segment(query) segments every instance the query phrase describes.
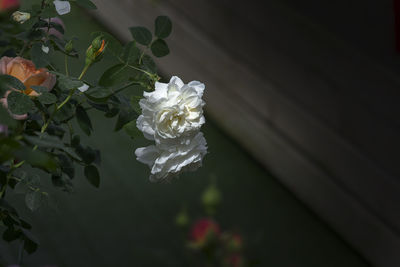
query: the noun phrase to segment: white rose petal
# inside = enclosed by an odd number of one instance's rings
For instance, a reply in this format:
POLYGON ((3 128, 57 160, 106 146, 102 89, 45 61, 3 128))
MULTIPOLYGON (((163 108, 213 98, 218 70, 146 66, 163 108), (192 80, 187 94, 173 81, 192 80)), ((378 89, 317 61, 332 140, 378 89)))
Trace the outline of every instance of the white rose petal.
POLYGON ((173 76, 168 84, 156 82, 155 87, 155 91, 151 92, 144 92, 144 98, 140 100, 139 104, 142 110, 142 114, 137 121, 137 128, 143 132, 145 137, 150 140, 155 140, 157 145, 164 143, 186 142, 185 137, 190 136, 198 132, 201 127, 205 122, 203 114, 203 107, 205 103, 202 98, 205 87, 201 82, 193 81, 188 84, 184 84, 180 78, 173 76))
POLYGON ((83 93, 84 92, 88 90, 89 89, 89 85, 85 84, 82 85, 82 86, 78 88, 79 91, 83 93))
POLYGON ((52 3, 54 3, 56 10, 59 15, 64 15, 70 13, 71 9, 71 7, 69 1, 66 1, 56 0, 52 3))
POLYGON ((151 169, 150 181, 154 182, 163 181, 168 181, 183 171, 194 171, 202 165, 202 161, 207 152, 207 143, 202 133, 198 132, 187 144, 184 144, 173 146, 174 149, 165 150, 155 145, 136 149, 135 153, 138 161, 148 165, 151 169))
POLYGON ((41 48, 44 53, 48 54, 49 52, 49 47, 42 45, 42 47, 41 48))

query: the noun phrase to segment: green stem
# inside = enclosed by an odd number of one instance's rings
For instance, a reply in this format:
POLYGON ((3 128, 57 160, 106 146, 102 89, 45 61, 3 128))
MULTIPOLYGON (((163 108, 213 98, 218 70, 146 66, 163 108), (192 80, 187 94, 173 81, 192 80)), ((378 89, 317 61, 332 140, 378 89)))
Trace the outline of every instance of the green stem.
POLYGON ((85 66, 80 75, 78 79, 79 80, 81 80, 86 73, 90 66, 90 64, 89 64, 85 65, 85 66))
POLYGON ((25 50, 28 46, 30 42, 25 42, 21 50, 18 55, 22 57, 25 50))
MULTIPOLYGON (((136 70, 144 73, 150 77, 150 78, 154 77, 154 75, 144 70, 134 66, 130 65, 126 62, 125 62, 120 58, 118 56, 118 59, 120 62, 125 64, 125 66, 129 67, 136 70)), ((142 57, 144 55, 142 54, 141 58, 140 58, 139 63, 139 65, 142 57)))
POLYGON ((136 82, 132 82, 130 83, 129 83, 118 89, 113 92, 113 95, 119 93, 129 87, 133 85, 140 85, 140 83, 136 82))
MULTIPOLYGON (((77 88, 74 88, 70 90, 69 94, 65 100, 59 105, 57 105, 55 109, 51 115, 50 116, 48 120, 43 126, 41 129, 41 133, 44 133, 48 127, 51 121, 57 112, 58 111, 66 104, 67 104, 72 97, 77 88)), ((91 65, 86 65, 82 71, 78 79, 81 80, 82 78, 85 74, 90 66, 91 65)))

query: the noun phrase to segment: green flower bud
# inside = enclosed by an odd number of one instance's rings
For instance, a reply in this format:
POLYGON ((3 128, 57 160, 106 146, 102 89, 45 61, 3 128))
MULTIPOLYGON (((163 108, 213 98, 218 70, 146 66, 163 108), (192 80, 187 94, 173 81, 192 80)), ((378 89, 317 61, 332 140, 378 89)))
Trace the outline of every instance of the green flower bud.
POLYGON ((102 36, 98 36, 93 40, 91 45, 90 46, 87 50, 86 55, 86 65, 90 65, 100 60, 103 54, 106 47, 106 43, 102 36))
POLYGON ((68 54, 72 52, 73 48, 73 43, 71 39, 65 46, 64 48, 66 53, 68 54))
POLYGON ((184 207, 176 217, 175 220, 175 222, 178 227, 182 227, 182 228, 186 227, 189 223, 189 218, 185 208, 184 207))
POLYGON ((202 202, 207 213, 211 214, 212 216, 215 212, 217 207, 220 203, 221 201, 221 194, 213 181, 203 193, 202 196, 202 202))

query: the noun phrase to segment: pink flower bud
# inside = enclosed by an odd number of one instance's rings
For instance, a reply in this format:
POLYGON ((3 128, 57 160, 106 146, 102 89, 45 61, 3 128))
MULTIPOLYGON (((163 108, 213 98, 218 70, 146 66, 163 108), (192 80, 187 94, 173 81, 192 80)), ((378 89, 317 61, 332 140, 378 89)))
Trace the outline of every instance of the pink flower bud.
POLYGON ((7 136, 8 134, 8 126, 6 125, 0 124, 0 135, 2 135, 7 136))
POLYGON ((192 228, 190 234, 191 241, 196 244, 199 245, 205 244, 208 241, 219 236, 220 232, 220 229, 218 224, 211 219, 201 219, 196 222, 195 223, 192 228))

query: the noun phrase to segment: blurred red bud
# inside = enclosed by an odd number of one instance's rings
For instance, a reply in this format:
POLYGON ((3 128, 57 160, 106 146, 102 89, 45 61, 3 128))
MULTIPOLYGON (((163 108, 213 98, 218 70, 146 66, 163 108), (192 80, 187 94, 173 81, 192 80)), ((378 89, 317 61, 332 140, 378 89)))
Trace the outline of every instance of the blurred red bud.
POLYGON ((219 237, 220 233, 220 228, 218 224, 211 219, 204 218, 206 219, 201 219, 195 222, 196 223, 192 226, 190 234, 190 238, 193 243, 198 245, 202 245, 206 243, 207 241, 212 240, 219 237))

